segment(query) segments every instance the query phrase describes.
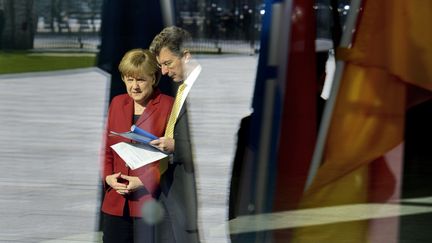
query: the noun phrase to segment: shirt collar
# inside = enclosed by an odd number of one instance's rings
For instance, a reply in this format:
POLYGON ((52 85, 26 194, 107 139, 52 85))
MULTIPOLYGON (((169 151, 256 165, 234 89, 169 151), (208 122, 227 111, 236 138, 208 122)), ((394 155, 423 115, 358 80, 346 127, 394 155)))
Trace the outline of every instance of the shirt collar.
POLYGON ((185 85, 186 83, 186 87, 188 87, 192 86, 199 75, 202 69, 201 65, 198 64, 191 72, 188 76, 184 82, 185 85))

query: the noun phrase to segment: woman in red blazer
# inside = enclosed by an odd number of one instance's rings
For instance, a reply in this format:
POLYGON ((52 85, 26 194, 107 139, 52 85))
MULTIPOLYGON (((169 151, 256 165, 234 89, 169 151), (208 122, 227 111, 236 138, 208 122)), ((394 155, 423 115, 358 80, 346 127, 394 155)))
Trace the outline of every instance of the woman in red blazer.
POLYGON ((173 98, 160 93, 157 87, 161 74, 155 57, 150 51, 141 49, 132 49, 125 54, 119 65, 119 69, 127 90, 127 94, 115 96, 110 105, 107 122, 105 153, 103 164, 103 175, 105 194, 102 205, 103 219, 103 242, 154 242, 153 227, 145 224, 141 219, 141 208, 144 202, 156 197, 159 192, 159 184, 160 176, 158 161, 133 170, 126 166, 125 162, 114 152, 110 146, 119 142, 131 142, 130 140, 117 136, 109 136, 109 131, 122 132, 128 132, 133 124, 159 137, 163 136, 173 103, 173 98))

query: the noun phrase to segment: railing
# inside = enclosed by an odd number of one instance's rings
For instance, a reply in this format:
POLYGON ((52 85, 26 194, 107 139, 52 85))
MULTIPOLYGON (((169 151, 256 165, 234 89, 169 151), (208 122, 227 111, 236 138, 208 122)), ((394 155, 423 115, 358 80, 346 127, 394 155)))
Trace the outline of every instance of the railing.
MULTIPOLYGON (((40 0, 36 2, 37 21, 34 42, 34 48, 42 51, 53 50, 97 52, 101 42, 100 37, 102 2, 101 0, 40 0)), ((207 13, 188 11, 179 12, 180 17, 176 24, 190 31, 194 39, 192 47, 195 51, 205 53, 256 53, 259 47, 259 25, 248 23, 237 16, 225 14, 219 11, 211 14, 207 13), (210 17, 211 21, 206 20, 206 17, 210 17)))

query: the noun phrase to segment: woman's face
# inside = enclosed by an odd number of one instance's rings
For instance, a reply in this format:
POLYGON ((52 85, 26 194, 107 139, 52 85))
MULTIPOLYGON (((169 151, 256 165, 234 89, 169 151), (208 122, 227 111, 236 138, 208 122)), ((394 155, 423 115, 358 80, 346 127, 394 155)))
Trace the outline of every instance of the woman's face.
POLYGON ((143 74, 139 77, 134 77, 126 75, 127 76, 123 76, 123 80, 126 86, 127 92, 130 97, 136 102, 143 105, 147 102, 148 98, 152 95, 153 91, 154 77, 146 74, 143 74))

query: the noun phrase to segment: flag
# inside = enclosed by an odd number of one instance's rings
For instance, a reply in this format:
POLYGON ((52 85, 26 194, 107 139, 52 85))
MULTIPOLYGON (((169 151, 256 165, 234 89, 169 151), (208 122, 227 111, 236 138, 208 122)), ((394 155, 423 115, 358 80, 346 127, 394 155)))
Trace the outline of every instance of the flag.
POLYGON ((283 100, 284 83, 278 78, 284 71, 288 56, 286 52, 288 45, 281 45, 281 40, 289 38, 287 30, 281 32, 282 26, 290 26, 289 22, 282 22, 285 11, 292 6, 284 1, 278 0, 267 0, 265 3, 265 12, 262 23, 260 50, 255 86, 252 103, 253 112, 250 117, 246 147, 242 168, 243 172, 240 181, 240 188, 238 194, 242 195, 239 207, 239 215, 262 213, 271 211, 272 205, 272 199, 267 195, 272 195, 274 182, 273 177, 270 173, 274 173, 275 161, 277 150, 277 140, 280 127, 281 108, 283 100), (283 57, 280 53, 284 53, 283 57))
POLYGON ((315 17, 313 7, 314 2, 311 0, 294 0, 292 7, 293 10, 291 19, 296 20, 291 23, 291 28, 286 27, 290 32, 290 39, 284 44, 289 46, 288 59, 286 67, 286 74, 283 78, 285 85, 284 96, 281 117, 280 131, 279 131, 275 173, 275 189, 273 207, 273 211, 282 211, 296 208, 299 200, 303 192, 309 166, 312 156, 316 138, 317 118, 317 107, 318 90, 317 86, 315 40, 316 34, 315 17))
MULTIPOLYGON (((414 100, 418 97, 407 97, 412 85, 430 94, 432 87, 432 31, 429 25, 432 21, 432 16, 428 13, 432 7, 432 2, 419 0, 365 0, 363 4, 363 11, 360 16, 354 39, 350 48, 338 49, 336 53, 337 58, 346 62, 339 90, 336 101, 320 167, 311 185, 305 193, 301 201, 301 208, 320 207, 348 204, 366 203, 375 200, 386 201, 399 190, 396 185, 376 182, 397 178, 397 175, 391 173, 387 170, 376 170, 382 165, 386 165, 385 155, 403 143, 405 115, 407 101, 414 100), (381 190, 388 195, 378 199, 372 190, 381 190), (372 187, 372 185, 383 185, 386 189, 372 187)), ((369 221, 350 222, 296 229, 292 242, 344 242, 348 239, 352 242, 371 242, 369 221)))
MULTIPOLYGON (((284 173, 296 169, 293 167, 302 167, 304 178, 307 173, 307 165, 311 158, 316 134, 316 98, 317 90, 315 70, 315 18, 313 14, 313 0, 298 0, 294 1, 266 1, 266 15, 263 22, 260 54, 253 103, 253 113, 251 117, 250 142, 250 151, 255 173, 252 177, 256 177, 251 184, 254 197, 251 201, 261 206, 256 209, 260 212, 268 212, 288 209, 287 201, 294 194, 285 191, 289 178, 284 173), (260 193, 260 182, 266 185, 260 193)), ((297 197, 302 193, 296 192, 297 197)))
MULTIPOLYGON (((280 117, 282 101, 282 88, 283 83, 278 81, 278 77, 285 67, 280 63, 286 63, 287 54, 283 57, 278 54, 284 53, 279 43, 282 38, 287 38, 287 32, 281 32, 282 14, 285 9, 285 2, 280 0, 266 0, 261 32, 260 49, 255 86, 252 103, 253 112, 250 116, 243 119, 241 124, 248 127, 241 127, 239 131, 246 131, 238 134, 243 134, 244 138, 238 138, 237 151, 241 151, 245 154, 235 157, 233 168, 242 172, 233 171, 230 188, 230 203, 229 216, 231 220, 241 216, 259 214, 271 211, 272 201, 269 195, 273 194, 274 177, 269 174, 274 172, 277 138, 279 131, 280 117), (240 145, 240 141, 246 138, 245 145, 240 145)), ((266 233, 252 232, 245 234, 230 234, 231 242, 264 242, 267 237, 271 237, 266 233)), ((289 26, 289 21, 284 24, 289 26)))
MULTIPOLYGON (((253 112, 250 118, 250 123, 247 146, 242 167, 243 171, 238 194, 241 195, 238 215, 255 214, 286 210, 296 205, 303 191, 303 185, 307 175, 308 165, 311 159, 316 136, 316 105, 317 91, 315 57, 315 19, 312 0, 279 1, 267 0, 265 6, 265 15, 263 20, 260 53, 254 94, 252 106, 253 112)), ((257 234, 245 236, 231 237, 232 242, 244 242, 248 240, 263 241, 269 237, 284 238, 284 234, 266 235, 257 234)))
MULTIPOLYGON (((316 140, 317 120, 317 99, 319 96, 317 84, 315 41, 316 37, 316 23, 313 6, 314 1, 308 0, 292 0, 291 27, 286 26, 287 31, 290 31, 289 40, 284 44, 289 46, 288 57, 285 77, 281 77, 285 84, 283 104, 281 109, 280 126, 276 154, 274 172, 274 190, 273 195, 268 195, 273 201, 273 205, 272 212, 277 212, 296 209, 299 201, 303 193, 306 179, 316 140)), ((274 231, 273 236, 273 242, 286 242, 291 233, 291 229, 274 231)))

